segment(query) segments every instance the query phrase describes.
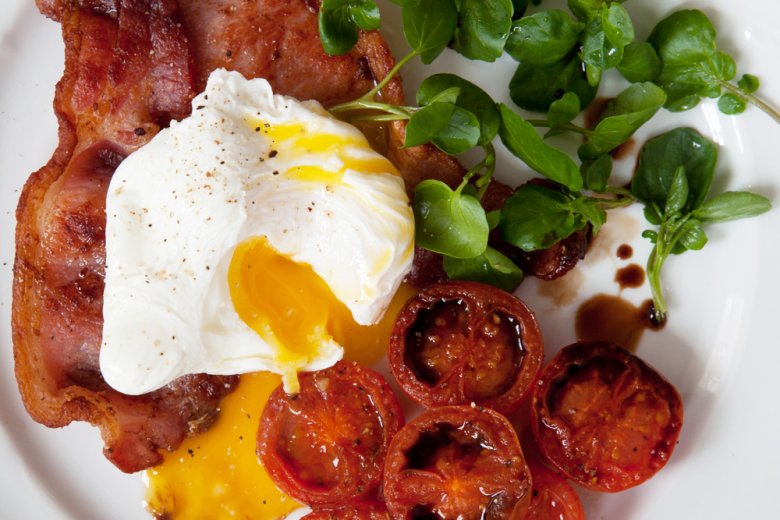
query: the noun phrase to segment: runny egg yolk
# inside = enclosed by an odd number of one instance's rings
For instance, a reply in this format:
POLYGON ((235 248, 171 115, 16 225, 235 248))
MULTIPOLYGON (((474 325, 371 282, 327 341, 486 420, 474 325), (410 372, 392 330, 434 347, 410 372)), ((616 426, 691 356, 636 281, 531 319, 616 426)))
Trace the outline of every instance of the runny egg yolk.
POLYGON ((296 372, 319 355, 321 347, 333 339, 332 331, 344 329, 342 324, 351 322, 351 315, 348 309, 336 298, 323 280, 315 274, 310 266, 296 263, 275 251, 262 236, 248 240, 238 245, 233 254, 228 274, 228 280, 233 306, 241 319, 275 350, 275 360, 284 367, 287 388, 297 389, 296 372))
MULTIPOLYGON (((278 375, 263 372, 243 375, 237 389, 221 401, 219 419, 206 433, 185 440, 176 451, 163 454, 164 463, 147 471, 147 507, 155 514, 170 519, 216 520, 229 519, 278 519, 298 508, 299 504, 279 491, 265 472, 255 453, 255 442, 259 418, 271 391, 282 382, 278 375)), ((318 304, 292 310, 290 315, 281 315, 279 324, 293 325, 292 315, 305 319, 314 330, 322 326, 317 321, 325 320, 326 328, 345 349, 345 358, 369 365, 383 357, 395 318, 403 305, 415 292, 412 286, 401 285, 383 319, 374 326, 360 326, 352 321, 349 312, 329 291, 326 285, 307 266, 300 266, 273 252, 261 238, 241 245, 245 259, 268 261, 266 269, 279 268, 275 275, 278 284, 268 302, 277 298, 291 298, 293 305, 318 300, 318 304), (307 287, 307 296, 313 286, 324 292, 298 300, 295 285, 307 287), (308 310, 316 314, 317 318, 307 315, 308 310)), ((252 314, 256 306, 264 307, 260 300, 250 300, 253 291, 248 286, 233 297, 238 312, 252 314)), ((306 354, 305 349, 295 348, 284 352, 292 359, 306 354)), ((293 337, 302 335, 295 326, 281 333, 293 337)), ((250 270, 247 263, 236 263, 237 274, 250 270)), ((266 284, 262 293, 268 295, 266 284)))

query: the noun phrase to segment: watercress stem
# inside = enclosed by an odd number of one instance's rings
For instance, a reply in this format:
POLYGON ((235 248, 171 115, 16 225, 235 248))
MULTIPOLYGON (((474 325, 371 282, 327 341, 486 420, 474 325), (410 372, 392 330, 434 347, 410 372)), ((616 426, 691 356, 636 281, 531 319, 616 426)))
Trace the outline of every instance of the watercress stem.
POLYGON ((402 119, 407 119, 410 117, 409 110, 404 107, 389 104, 375 101, 358 99, 356 100, 335 105, 328 110, 335 115, 347 112, 358 110, 374 110, 399 116, 402 119))
POLYGON ((629 206, 637 200, 632 196, 619 196, 618 198, 614 198, 610 199, 606 198, 601 198, 597 199, 601 208, 606 210, 610 209, 614 209, 629 206))
POLYGON ((580 134, 586 136, 590 136, 592 133, 592 131, 586 129, 570 123, 555 125, 546 120, 534 119, 530 119, 526 121, 535 127, 548 128, 552 128, 554 127, 563 130, 580 134))
POLYGON ((780 125, 780 112, 758 97, 743 91, 736 86, 729 82, 724 80, 719 80, 719 84, 725 89, 736 96, 757 107, 775 120, 780 125))
POLYGON ((379 93, 404 65, 417 55, 417 51, 415 49, 399 61, 395 65, 388 73, 375 87, 359 98, 359 101, 369 100, 373 100, 374 96, 379 93))
POLYGON ((651 293, 654 309, 654 318, 658 323, 662 323, 666 321, 667 307, 665 301, 661 284, 661 270, 674 245, 675 244, 668 239, 669 227, 670 222, 665 219, 661 224, 658 231, 656 242, 648 258, 647 269, 648 281, 651 289, 651 293))
POLYGON ((647 271, 648 282, 650 286, 654 310, 654 314, 655 320, 659 323, 665 322, 667 310, 661 285, 660 276, 661 269, 667 255, 661 251, 661 234, 659 231, 659 237, 648 258, 647 271))
POLYGON ((632 202, 637 200, 631 192, 631 191, 627 189, 622 187, 612 186, 608 186, 606 190, 607 194, 608 193, 617 195, 621 197, 626 197, 632 200, 632 202))
POLYGON ((477 184, 482 184, 477 194, 477 199, 481 201, 492 179, 495 169, 495 149, 491 143, 487 143, 483 148, 485 152, 485 157, 481 163, 485 170, 477 184))
POLYGON ((406 115, 399 115, 387 114, 385 115, 379 114, 375 115, 370 115, 350 117, 348 121, 355 122, 383 122, 403 120, 408 120, 410 116, 406 115))

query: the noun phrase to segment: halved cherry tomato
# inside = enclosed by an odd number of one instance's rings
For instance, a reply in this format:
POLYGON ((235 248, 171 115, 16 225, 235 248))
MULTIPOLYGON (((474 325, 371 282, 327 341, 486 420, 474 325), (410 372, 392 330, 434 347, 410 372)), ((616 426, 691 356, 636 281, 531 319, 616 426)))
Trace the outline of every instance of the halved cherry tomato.
POLYGON ((497 288, 475 282, 449 281, 427 287, 408 302, 398 315, 389 343, 388 356, 392 373, 403 390, 424 407, 475 403, 507 414, 517 408, 540 373, 544 352, 542 337, 534 315, 519 299, 497 288))
POLYGON ((526 509, 530 500, 531 478, 518 439, 512 427, 504 417, 489 408, 465 406, 448 406, 427 410, 404 427, 394 438, 389 449, 385 470, 384 495, 388 509, 395 520, 441 518, 467 520, 512 518, 526 509))
POLYGON ((390 516, 385 505, 377 501, 361 501, 347 505, 330 509, 315 509, 300 520, 390 520, 390 516))
POLYGON ((565 479, 536 460, 529 456, 526 460, 531 472, 533 482, 531 496, 531 502, 526 512, 521 516, 521 520, 585 520, 585 515, 577 493, 568 483, 565 479))
POLYGON ((268 473, 280 489, 291 496, 308 504, 341 504, 353 498, 365 496, 380 483, 387 449, 393 436, 403 425, 402 411, 392 391, 380 374, 354 363, 342 361, 330 368, 321 371, 299 374, 300 392, 294 395, 286 394, 280 385, 271 395, 264 409, 260 423, 257 441, 258 454, 268 473))
POLYGON ((563 348, 543 371, 539 385, 535 387, 531 403, 533 432, 538 446, 546 460, 568 477, 587 488, 600 491, 616 492, 638 485, 651 477, 666 464, 673 450, 682 425, 683 412, 681 399, 675 388, 642 360, 619 346, 601 342, 580 342, 563 348))

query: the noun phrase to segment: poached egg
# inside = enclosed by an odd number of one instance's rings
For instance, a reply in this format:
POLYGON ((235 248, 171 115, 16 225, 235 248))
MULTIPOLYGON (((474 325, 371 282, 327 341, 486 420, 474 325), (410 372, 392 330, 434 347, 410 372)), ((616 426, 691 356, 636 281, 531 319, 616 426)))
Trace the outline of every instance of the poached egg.
POLYGON ((412 263, 414 232, 413 216, 401 176, 387 159, 374 151, 359 130, 330 116, 320 105, 274 94, 265 79, 246 80, 239 73, 216 69, 210 77, 205 91, 193 100, 193 115, 163 131, 121 163, 111 180, 107 197, 106 263, 103 336, 99 362, 105 381, 120 392, 135 395, 153 391, 189 373, 234 374, 266 370, 281 375, 286 391, 297 391, 297 371, 328 368, 342 357, 344 351, 338 339, 349 328, 378 322, 412 263))

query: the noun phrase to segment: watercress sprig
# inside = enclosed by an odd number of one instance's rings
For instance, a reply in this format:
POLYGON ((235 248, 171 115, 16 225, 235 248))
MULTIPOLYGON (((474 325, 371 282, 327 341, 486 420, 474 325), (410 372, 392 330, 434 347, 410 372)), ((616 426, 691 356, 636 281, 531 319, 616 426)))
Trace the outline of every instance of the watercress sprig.
POLYGON ((736 77, 736 64, 733 58, 717 48, 715 28, 705 14, 698 10, 681 10, 673 13, 656 25, 648 39, 660 58, 662 68, 654 81, 667 92, 666 108, 675 111, 687 110, 697 105, 702 98, 719 98, 718 107, 725 114, 736 114, 744 111, 747 103, 753 104, 780 123, 780 113, 754 94, 759 85, 758 78, 747 74, 735 84, 731 81, 736 77))
POLYGON ((647 274, 653 300, 654 320, 661 324, 666 320, 667 308, 661 284, 661 269, 670 255, 703 248, 707 242, 707 236, 703 228, 705 224, 756 216, 769 210, 771 205, 765 197, 748 192, 725 192, 708 199, 717 157, 717 148, 694 129, 678 128, 649 140, 641 150, 637 171, 631 185, 632 194, 645 204, 645 216, 649 222, 658 226, 657 230, 647 230, 642 234, 654 244, 647 263, 647 274))

